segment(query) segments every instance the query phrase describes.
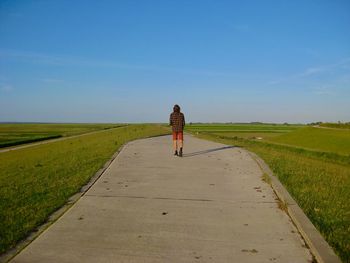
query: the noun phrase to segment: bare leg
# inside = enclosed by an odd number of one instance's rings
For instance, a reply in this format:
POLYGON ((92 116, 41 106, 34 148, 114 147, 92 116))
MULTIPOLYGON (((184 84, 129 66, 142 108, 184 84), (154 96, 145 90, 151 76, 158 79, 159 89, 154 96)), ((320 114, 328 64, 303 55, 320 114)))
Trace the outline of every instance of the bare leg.
POLYGON ((183 148, 183 140, 179 140, 179 147, 182 148, 183 148))
POLYGON ((174 151, 177 151, 177 147, 178 149, 177 144, 177 140, 173 140, 173 147, 174 151))
POLYGON ((179 140, 179 145, 180 149, 179 153, 179 157, 182 157, 183 155, 183 141, 181 140, 179 140))

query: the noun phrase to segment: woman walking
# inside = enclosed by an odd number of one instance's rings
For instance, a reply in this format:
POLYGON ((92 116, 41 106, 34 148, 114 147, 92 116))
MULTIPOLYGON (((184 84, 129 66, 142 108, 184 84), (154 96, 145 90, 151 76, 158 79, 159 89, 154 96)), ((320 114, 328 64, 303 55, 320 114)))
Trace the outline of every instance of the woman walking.
POLYGON ((183 153, 183 131, 185 124, 185 119, 184 115, 180 110, 180 106, 176 104, 173 108, 173 111, 170 115, 170 125, 172 126, 173 142, 174 155, 181 157, 182 157, 183 153), (179 153, 178 150, 178 146, 179 148, 179 153))

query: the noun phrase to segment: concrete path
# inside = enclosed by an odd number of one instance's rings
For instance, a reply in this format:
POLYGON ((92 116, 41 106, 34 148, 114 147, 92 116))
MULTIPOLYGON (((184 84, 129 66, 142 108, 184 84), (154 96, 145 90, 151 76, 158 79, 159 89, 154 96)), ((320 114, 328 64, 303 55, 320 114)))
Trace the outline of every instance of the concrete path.
POLYGON ((220 144, 185 136, 185 155, 182 159, 171 155, 171 136, 165 136, 131 142, 122 151, 102 176, 78 202, 55 223, 12 260, 13 263, 36 262, 60 262, 184 262, 275 262, 292 263, 311 262, 311 255, 288 216, 278 208, 278 202, 270 186, 261 180, 262 172, 250 155, 242 149, 229 147, 220 144))

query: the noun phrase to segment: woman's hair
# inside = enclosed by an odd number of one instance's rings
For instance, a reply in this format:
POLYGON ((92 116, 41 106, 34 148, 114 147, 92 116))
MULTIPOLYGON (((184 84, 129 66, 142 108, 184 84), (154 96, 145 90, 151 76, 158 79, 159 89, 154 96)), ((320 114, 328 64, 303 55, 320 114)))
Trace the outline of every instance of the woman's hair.
POLYGON ((180 112, 180 106, 176 104, 175 106, 174 104, 173 111, 176 112, 180 112))

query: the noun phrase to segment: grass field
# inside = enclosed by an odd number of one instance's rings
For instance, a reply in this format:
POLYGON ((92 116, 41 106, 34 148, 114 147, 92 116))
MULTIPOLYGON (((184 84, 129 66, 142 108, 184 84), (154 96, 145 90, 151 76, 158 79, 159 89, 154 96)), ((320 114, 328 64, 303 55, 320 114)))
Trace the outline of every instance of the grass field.
POLYGON ((124 143, 133 139, 158 135, 169 133, 169 129, 163 126, 155 125, 130 125, 117 129, 111 129, 83 136, 31 147, 8 152, 0 153, 0 226, 0 254, 13 246, 35 228, 45 222, 50 214, 66 203, 67 199, 79 190, 104 164, 124 143))
POLYGON ((226 136, 242 138, 251 139, 265 140, 284 134, 289 133, 300 128, 305 126, 297 125, 288 125, 266 124, 194 124, 186 126, 186 131, 192 132, 196 133, 205 131, 219 136, 224 134, 226 136))
POLYGON ((318 125, 321 127, 335 128, 338 129, 350 129, 350 122, 346 122, 348 123, 322 123, 318 125))
POLYGON ((304 126, 300 125, 268 124, 192 124, 186 126, 186 130, 191 131, 196 131, 219 132, 235 132, 248 133, 252 132, 267 133, 284 133, 292 131, 304 126))
POLYGON ((94 131, 112 128, 117 127, 123 125, 111 124, 40 124, 22 123, 20 124, 0 124, 0 148, 12 146, 55 138, 64 137, 81 134, 94 131))
POLYGON ((306 128, 299 129, 293 132, 285 134, 271 138, 268 138, 269 141, 279 143, 311 149, 319 151, 339 153, 338 154, 350 155, 350 131, 343 129, 326 129, 311 127, 304 127, 306 128))
MULTIPOLYGON (((275 135, 259 140, 255 138, 256 130, 261 129, 261 126, 257 127, 247 124, 243 129, 253 131, 241 133, 242 126, 221 128, 219 133, 217 127, 209 127, 205 125, 193 127, 189 126, 187 130, 199 137, 245 148, 258 154, 270 167, 314 224, 344 262, 350 262, 350 158, 348 145, 350 138, 350 131, 338 131, 338 130, 296 126, 288 131, 280 133, 281 127, 276 127, 276 133, 270 127, 263 132, 259 131, 259 135, 269 134, 273 133, 275 135)), ((287 130, 285 126, 281 129, 287 130)))

